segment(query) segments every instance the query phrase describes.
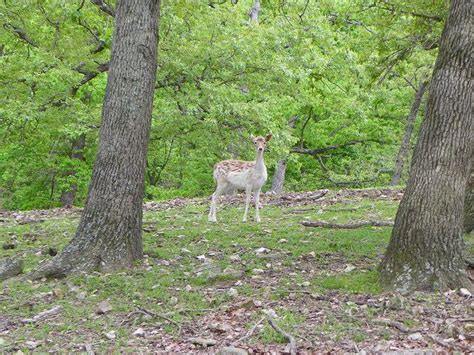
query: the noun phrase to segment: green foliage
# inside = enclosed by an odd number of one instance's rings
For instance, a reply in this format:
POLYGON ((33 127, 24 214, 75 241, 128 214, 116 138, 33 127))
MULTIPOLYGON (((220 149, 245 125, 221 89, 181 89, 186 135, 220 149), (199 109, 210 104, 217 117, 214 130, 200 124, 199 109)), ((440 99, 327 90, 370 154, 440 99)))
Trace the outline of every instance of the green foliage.
MULTIPOLYGON (((414 92, 412 86, 429 73, 436 54, 431 48, 439 36, 446 11, 446 3, 423 0, 368 4, 364 1, 324 1, 306 6, 306 1, 300 0, 287 3, 263 1, 258 25, 249 23, 248 12, 254 1, 242 0, 234 4, 228 1, 210 6, 207 1, 162 1, 158 69, 146 182, 146 199, 161 199, 177 196, 201 196, 213 190, 212 165, 219 160, 234 157, 254 159, 248 136, 272 132, 274 136, 266 161, 271 174, 278 159, 288 159, 287 189, 297 190, 314 189, 336 185, 353 186, 387 184, 414 92), (292 147, 323 148, 332 145, 342 146, 316 157, 289 153, 292 147), (293 117, 297 117, 293 129, 287 122, 293 117), (344 145, 349 141, 362 141, 358 144, 344 145)), ((27 209, 57 206, 62 193, 77 185, 76 205, 84 202, 95 156, 101 109, 106 83, 106 73, 98 73, 91 81, 81 82, 109 59, 114 20, 91 2, 37 1, 0 3, 0 24, 5 30, 0 33, 0 83, 0 194, 4 209, 27 209), (85 161, 71 158, 73 142, 82 134, 86 135, 85 161)))

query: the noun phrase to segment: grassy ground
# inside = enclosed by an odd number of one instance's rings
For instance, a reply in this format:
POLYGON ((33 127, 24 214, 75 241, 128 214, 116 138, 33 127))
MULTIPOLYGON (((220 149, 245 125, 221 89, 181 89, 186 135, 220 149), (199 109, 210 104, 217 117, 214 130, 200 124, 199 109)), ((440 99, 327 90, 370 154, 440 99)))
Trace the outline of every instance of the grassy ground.
MULTIPOLYGON (((353 351, 360 349, 384 350, 410 348, 436 347, 464 350, 473 326, 472 321, 450 322, 459 334, 442 328, 444 318, 460 319, 472 316, 472 302, 456 294, 430 296, 417 293, 411 298, 381 293, 377 278, 376 267, 390 237, 391 227, 369 227, 352 230, 318 229, 303 227, 299 222, 306 220, 320 220, 341 222, 372 219, 383 220, 393 219, 399 202, 392 199, 375 199, 353 198, 334 203, 316 203, 303 206, 267 206, 261 211, 262 223, 241 223, 242 208, 231 206, 218 211, 219 224, 207 223, 207 208, 205 204, 189 203, 177 208, 146 212, 144 218, 144 249, 147 256, 134 270, 113 274, 76 275, 64 280, 27 281, 17 278, 4 282, 0 295, 0 351, 12 352, 17 350, 56 351, 164 351, 183 352, 203 349, 189 338, 196 337, 214 340, 218 343, 207 350, 212 351, 232 344, 254 351, 285 350, 286 340, 264 320, 259 323, 268 311, 275 312, 278 325, 295 335, 300 349, 314 350, 353 351), (28 323, 23 321, 58 305, 62 306, 61 312, 42 321, 28 323), (401 332, 396 326, 380 324, 380 317, 392 319, 408 328, 401 332), (441 320, 435 327, 425 322, 427 317, 441 320), (256 324, 255 331, 246 339, 238 341, 256 324), (410 339, 410 334, 421 332, 421 339, 410 339)), ((0 243, 15 243, 15 249, 2 250, 3 257, 15 254, 24 254, 27 272, 50 255, 51 248, 59 250, 72 238, 79 216, 72 215, 43 218, 42 222, 19 224, 14 217, 4 218, 0 225, 0 243)))

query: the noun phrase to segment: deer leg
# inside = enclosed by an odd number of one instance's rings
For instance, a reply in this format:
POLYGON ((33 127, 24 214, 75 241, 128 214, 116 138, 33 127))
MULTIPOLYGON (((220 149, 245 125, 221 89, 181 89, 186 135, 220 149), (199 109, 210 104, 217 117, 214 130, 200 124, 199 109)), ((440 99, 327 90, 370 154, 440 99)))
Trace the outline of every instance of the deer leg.
POLYGON ((213 193, 211 202, 210 209, 208 217, 208 221, 213 222, 217 222, 216 214, 217 210, 217 200, 218 198, 223 192, 226 188, 226 185, 222 184, 218 184, 218 185, 214 193, 213 193))
POLYGON ((251 186, 247 186, 246 189, 246 195, 245 206, 243 220, 241 221, 246 222, 247 220, 248 208, 250 203, 252 187, 251 186))
POLYGON ((255 208, 255 218, 256 222, 260 222, 259 209, 259 199, 260 195, 261 187, 254 192, 255 208))

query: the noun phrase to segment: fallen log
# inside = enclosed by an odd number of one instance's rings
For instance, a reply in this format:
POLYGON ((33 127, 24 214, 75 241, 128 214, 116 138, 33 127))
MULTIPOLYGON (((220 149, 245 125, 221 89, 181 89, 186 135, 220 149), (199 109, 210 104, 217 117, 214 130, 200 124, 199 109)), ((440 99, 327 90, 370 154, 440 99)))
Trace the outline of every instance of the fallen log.
POLYGON ((3 281, 7 279, 15 276, 22 273, 23 271, 23 260, 19 258, 9 258, 0 264, 0 281, 3 281))
POLYGON ((389 226, 393 226, 395 222, 391 221, 374 221, 368 220, 370 221, 359 221, 343 224, 331 223, 324 221, 305 221, 301 222, 302 225, 308 227, 318 227, 338 229, 354 229, 366 226, 374 226, 378 227, 389 226))

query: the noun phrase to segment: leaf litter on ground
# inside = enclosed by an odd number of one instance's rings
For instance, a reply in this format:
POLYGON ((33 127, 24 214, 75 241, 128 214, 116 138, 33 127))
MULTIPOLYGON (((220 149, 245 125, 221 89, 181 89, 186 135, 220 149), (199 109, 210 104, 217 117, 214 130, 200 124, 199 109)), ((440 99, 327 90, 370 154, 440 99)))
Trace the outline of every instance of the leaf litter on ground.
MULTIPOLYGON (((209 199, 181 199, 145 203, 144 244, 146 259, 135 270, 113 275, 76 275, 65 280, 31 282, 15 279, 6 281, 0 293, 0 335, 2 351, 36 350, 101 352, 105 351, 178 352, 216 351, 232 346, 243 352, 289 352, 288 339, 266 321, 266 311, 272 310, 276 327, 294 338, 298 351, 343 352, 389 352, 417 349, 469 352, 474 332, 474 302, 471 295, 461 290, 436 294, 416 293, 410 296, 382 293, 377 283, 376 266, 389 238, 390 227, 371 228, 365 227, 359 230, 309 230, 298 223, 307 219, 333 221, 343 223, 360 220, 393 218, 403 191, 386 189, 291 193, 278 196, 265 193, 263 197, 262 224, 241 224, 242 195, 222 197, 221 221, 216 225, 210 225, 204 220, 209 199), (42 314, 50 316, 37 318, 34 328, 22 321, 42 314)), ((52 255, 38 252, 38 248, 55 247, 51 242, 67 243, 81 210, 71 208, 42 211, 1 212, 0 232, 16 244, 15 249, 4 249, 7 257, 19 252, 29 259, 29 268, 52 255)), ((472 247, 472 237, 466 243, 472 247)))

